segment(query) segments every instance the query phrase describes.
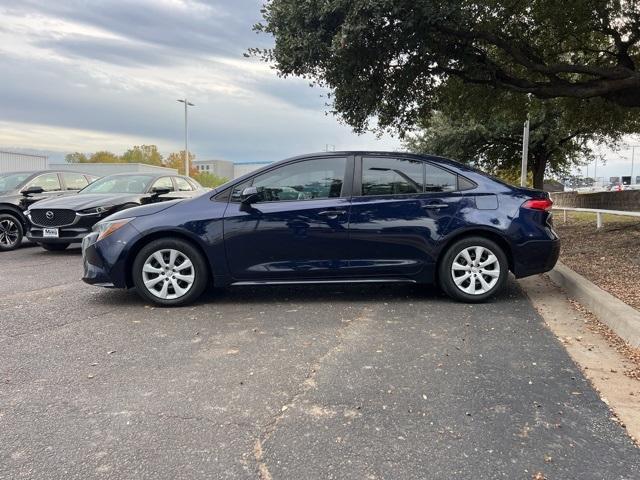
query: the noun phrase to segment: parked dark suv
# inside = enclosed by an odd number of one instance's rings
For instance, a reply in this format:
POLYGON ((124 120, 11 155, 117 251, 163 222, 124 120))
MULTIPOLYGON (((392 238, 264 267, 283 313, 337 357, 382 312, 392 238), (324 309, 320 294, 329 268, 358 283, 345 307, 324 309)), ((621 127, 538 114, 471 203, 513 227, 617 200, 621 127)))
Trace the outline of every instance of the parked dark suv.
POLYGON ((163 173, 123 173, 103 177, 85 188, 72 198, 57 198, 41 202, 29 208, 26 214, 30 221, 30 226, 26 236, 30 240, 38 243, 47 250, 53 251, 64 250, 72 243, 80 243, 85 235, 91 232, 93 225, 113 213, 133 207, 153 203, 190 198, 208 191, 191 178, 163 173))
POLYGON ((298 157, 276 163, 221 186, 213 192, 188 201, 137 207, 111 216, 98 223, 83 243, 85 282, 119 288, 134 287, 143 298, 161 305, 180 305, 194 300, 212 283, 217 286, 259 284, 384 282, 438 283, 452 298, 473 303, 489 298, 504 286, 509 270, 518 278, 550 270, 558 259, 560 244, 551 222, 551 201, 545 192, 506 185, 460 163, 438 157, 386 152, 335 152, 298 157))
POLYGON ((28 222, 23 213, 29 206, 38 201, 60 196, 74 194, 96 179, 96 177, 77 172, 65 171, 45 170, 47 171, 17 172, 0 174, 0 251, 12 250, 21 244, 22 238, 28 227, 28 222))

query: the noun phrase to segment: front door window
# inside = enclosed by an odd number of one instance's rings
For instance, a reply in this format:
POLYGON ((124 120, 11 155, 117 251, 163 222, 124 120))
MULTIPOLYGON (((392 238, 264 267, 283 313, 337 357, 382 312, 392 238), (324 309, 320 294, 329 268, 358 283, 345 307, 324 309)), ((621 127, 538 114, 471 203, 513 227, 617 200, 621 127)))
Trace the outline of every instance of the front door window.
POLYGON ((28 187, 41 187, 46 192, 60 191, 61 187, 57 173, 47 173, 49 174, 44 174, 37 177, 29 183, 28 187))
POLYGON ((346 158, 325 158, 298 162, 281 167, 254 178, 253 186, 257 187, 261 197, 260 201, 265 202, 338 198, 342 193, 346 164, 346 158))

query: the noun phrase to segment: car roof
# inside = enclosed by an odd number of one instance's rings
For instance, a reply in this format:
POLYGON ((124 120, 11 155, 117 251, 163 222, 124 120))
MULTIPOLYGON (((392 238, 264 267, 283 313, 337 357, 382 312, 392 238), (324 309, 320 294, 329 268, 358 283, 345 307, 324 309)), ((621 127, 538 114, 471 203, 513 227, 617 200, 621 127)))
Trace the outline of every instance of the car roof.
POLYGON ((16 171, 4 172, 0 173, 0 175, 20 174, 24 174, 37 175, 48 173, 77 173, 85 175, 93 175, 78 171, 70 170, 62 169, 64 170, 56 169, 42 169, 44 170, 21 171, 16 171))
POLYGON ((317 157, 321 157, 325 158, 330 157, 359 156, 388 156, 397 155, 406 158, 413 158, 421 160, 431 160, 443 164, 447 164, 456 168, 468 169, 469 166, 461 162, 437 155, 427 154, 420 154, 404 151, 387 151, 365 150, 343 150, 343 151, 317 152, 295 156, 280 161, 274 162, 271 165, 283 163, 300 159, 307 159, 317 157))
POLYGON ((121 173, 117 173, 103 176, 102 178, 111 177, 115 177, 138 176, 147 176, 156 178, 165 177, 184 177, 184 176, 176 173, 168 172, 164 173, 146 172, 125 172, 121 173))

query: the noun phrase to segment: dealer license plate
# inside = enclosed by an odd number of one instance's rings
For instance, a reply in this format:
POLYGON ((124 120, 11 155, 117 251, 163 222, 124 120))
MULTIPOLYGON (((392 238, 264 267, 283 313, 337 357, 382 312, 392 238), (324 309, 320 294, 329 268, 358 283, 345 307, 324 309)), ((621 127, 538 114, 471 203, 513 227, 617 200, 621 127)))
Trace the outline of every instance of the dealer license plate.
POLYGON ((59 229, 55 228, 45 228, 43 231, 43 237, 46 238, 59 238, 59 229))

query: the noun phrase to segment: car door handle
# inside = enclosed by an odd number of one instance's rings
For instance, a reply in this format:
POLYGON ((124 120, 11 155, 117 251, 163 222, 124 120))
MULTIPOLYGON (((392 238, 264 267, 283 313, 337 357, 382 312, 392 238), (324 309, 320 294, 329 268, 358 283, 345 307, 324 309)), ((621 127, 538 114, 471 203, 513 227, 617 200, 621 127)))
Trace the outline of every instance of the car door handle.
POLYGON ((431 204, 426 204, 421 206, 422 209, 433 210, 435 210, 445 208, 448 206, 446 203, 429 203, 431 204))
POLYGON ((327 217, 327 218, 331 219, 335 219, 339 216, 345 214, 347 212, 344 210, 330 210, 326 211, 323 211, 318 213, 318 215, 327 217))

